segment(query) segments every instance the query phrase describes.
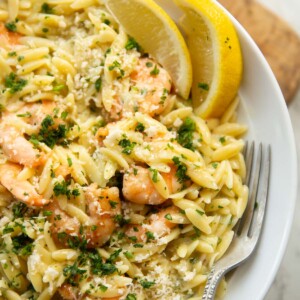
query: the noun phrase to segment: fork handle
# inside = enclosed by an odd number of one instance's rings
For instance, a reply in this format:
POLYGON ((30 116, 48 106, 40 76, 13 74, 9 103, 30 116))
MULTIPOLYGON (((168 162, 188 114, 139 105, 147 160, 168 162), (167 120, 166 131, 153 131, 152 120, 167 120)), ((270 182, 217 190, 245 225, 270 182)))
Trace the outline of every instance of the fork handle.
POLYGON ((225 274, 228 270, 224 268, 217 270, 216 271, 214 267, 211 271, 206 283, 204 291, 202 298, 202 300, 213 300, 219 283, 221 279, 225 274))

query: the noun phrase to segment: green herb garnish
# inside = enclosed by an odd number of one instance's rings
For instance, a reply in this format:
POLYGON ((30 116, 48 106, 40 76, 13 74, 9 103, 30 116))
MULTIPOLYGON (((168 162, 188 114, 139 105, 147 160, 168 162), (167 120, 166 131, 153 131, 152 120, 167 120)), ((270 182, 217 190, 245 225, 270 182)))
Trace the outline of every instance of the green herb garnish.
POLYGON ((56 144, 59 143, 66 143, 65 139, 68 130, 65 124, 60 124, 56 127, 54 127, 55 123, 53 119, 50 115, 47 115, 43 120, 41 124, 41 128, 38 134, 39 135, 32 135, 29 141, 36 145, 40 142, 42 142, 52 149, 53 149, 56 144))
POLYGON ((16 22, 14 21, 10 22, 9 22, 5 24, 6 29, 11 32, 15 32, 17 31, 16 22))
POLYGON ((139 282, 144 289, 147 289, 152 287, 155 283, 154 281, 140 280, 140 282, 139 282))
POLYGON ((153 182, 156 183, 159 181, 158 176, 158 171, 155 169, 149 168, 149 171, 153 172, 152 173, 152 177, 151 177, 153 182))
POLYGON ((156 64, 152 70, 151 69, 150 75, 155 76, 157 76, 158 75, 160 71, 158 67, 157 66, 156 64))
POLYGON ((172 159, 174 163, 177 168, 176 174, 175 174, 178 179, 179 182, 181 183, 185 182, 185 181, 190 179, 188 175, 186 175, 187 171, 187 168, 185 164, 181 162, 179 157, 174 156, 172 159))
POLYGON ((179 128, 177 133, 178 133, 177 139, 176 139, 180 145, 181 144, 184 147, 191 150, 194 150, 193 139, 193 134, 196 128, 195 122, 189 117, 187 117, 183 122, 183 123, 179 128))
POLYGON ((28 118, 32 116, 30 112, 27 112, 23 114, 18 114, 15 116, 23 118, 28 118))
POLYGON ((10 94, 13 94, 17 92, 22 90, 26 85, 28 81, 18 77, 17 76, 15 73, 10 73, 9 75, 5 77, 5 80, 4 84, 6 88, 10 88, 9 89, 10 94))
POLYGON ((171 221, 172 219, 172 217, 170 213, 168 215, 167 213, 164 217, 168 220, 171 221))
POLYGON ((202 89, 203 90, 208 91, 209 89, 209 85, 206 83, 198 83, 198 88, 202 89))
POLYGON ((50 7, 48 3, 43 3, 41 7, 41 12, 47 14, 54 14, 54 12, 53 8, 50 7))
POLYGON ((101 92, 100 91, 102 87, 102 79, 100 76, 95 82, 95 88, 97 92, 101 92))
POLYGON ((140 132, 144 132, 145 128, 144 124, 139 122, 138 123, 136 126, 135 131, 140 132))
POLYGON ((136 49, 137 51, 141 51, 141 49, 140 45, 136 42, 134 38, 130 37, 129 38, 125 46, 125 49, 128 50, 136 49))
POLYGON ((136 295, 131 293, 127 295, 125 299, 126 300, 137 300, 136 295))
POLYGON ((129 155, 133 152, 132 151, 136 144, 135 142, 132 142, 128 139, 127 139, 126 135, 123 135, 123 139, 120 140, 118 144, 119 145, 123 148, 122 153, 129 155))

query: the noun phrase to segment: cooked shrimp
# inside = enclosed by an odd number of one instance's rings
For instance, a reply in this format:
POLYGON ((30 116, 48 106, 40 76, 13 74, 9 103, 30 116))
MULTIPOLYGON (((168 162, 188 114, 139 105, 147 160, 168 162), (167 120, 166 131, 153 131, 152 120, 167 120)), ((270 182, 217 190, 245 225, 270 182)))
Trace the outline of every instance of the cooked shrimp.
POLYGON ((39 150, 34 148, 34 145, 27 140, 25 138, 15 127, 11 126, 4 126, 1 131, 0 136, 0 144, 2 148, 3 152, 8 158, 12 162, 18 163, 30 167, 34 167, 39 165, 44 162, 44 157, 39 150))
POLYGON ((138 111, 153 117, 162 113, 168 105, 170 101, 170 93, 172 85, 171 79, 168 73, 156 63, 152 60, 148 58, 140 58, 135 70, 130 74, 129 83, 129 90, 117 92, 114 102, 110 111, 110 118, 116 120, 120 119, 124 117, 129 117, 133 114, 138 111))
POLYGON ((8 163, 0 165, 0 181, 3 186, 10 191, 15 198, 25 203, 30 206, 42 206, 48 203, 49 201, 45 199, 39 194, 37 192, 33 185, 29 181, 25 180, 19 180, 17 177, 22 169, 23 168, 19 165, 11 163, 8 163))
MULTIPOLYGON (((135 107, 131 107, 131 111, 134 109, 146 114, 153 116, 161 114, 167 106, 169 99, 169 95, 171 88, 171 79, 167 71, 162 68, 152 60, 148 58, 140 59, 136 69, 130 76, 133 84, 133 89, 138 91, 144 96, 136 99, 139 99, 135 107)), ((125 105, 124 110, 128 109, 125 105)))
POLYGON ((18 112, 18 115, 22 114, 24 115, 28 114, 28 117, 23 117, 23 120, 27 122, 28 124, 33 125, 39 127, 44 119, 47 115, 51 115, 56 107, 56 106, 55 102, 51 101, 44 100, 40 103, 41 102, 35 103, 28 103, 23 106, 18 112))
POLYGON ((20 34, 14 32, 8 31, 3 23, 0 23, 0 47, 6 46, 13 46, 19 44, 19 42, 20 34))
POLYGON ((157 213, 152 214, 148 219, 146 219, 145 223, 141 225, 129 225, 126 231, 126 235, 130 238, 135 236, 138 242, 145 242, 150 241, 153 239, 157 239, 162 237, 169 233, 171 229, 178 225, 169 221, 169 219, 172 219, 172 214, 180 212, 178 208, 174 206, 169 207, 161 210, 157 213), (149 231, 150 235, 148 233, 149 231))
POLYGON ((27 104, 20 109, 16 114, 8 112, 3 113, 2 119, 0 123, 0 146, 2 147, 3 153, 7 156, 10 161, 24 165, 30 167, 35 167, 40 165, 45 162, 45 157, 42 152, 35 148, 33 144, 26 139, 23 132, 18 128, 14 125, 17 115, 24 115, 23 120, 27 123, 34 126, 38 129, 42 121, 46 115, 51 113, 55 106, 53 102, 43 101, 42 104, 38 103, 32 104, 27 104))
MULTIPOLYGON (((123 187, 122 191, 125 198, 129 201, 140 204, 157 205, 161 204, 167 200, 159 194, 154 185, 152 179, 151 180, 152 175, 150 170, 140 166, 136 166, 125 173, 123 180, 123 187)), ((170 193, 173 193, 179 190, 182 186, 178 181, 175 174, 176 172, 176 167, 171 167, 170 173, 161 173, 169 189, 170 193)))
POLYGON ((46 209, 53 212, 50 217, 51 227, 51 232, 54 239, 59 243, 64 245, 68 245, 68 240, 76 240, 82 242, 87 241, 87 248, 95 248, 101 246, 107 242, 112 234, 116 227, 116 223, 114 219, 115 216, 121 213, 121 206, 119 196, 119 190, 115 187, 111 188, 97 189, 97 184, 92 184, 87 189, 85 193, 85 197, 87 205, 87 213, 90 219, 87 224, 81 224, 77 218, 73 218, 61 209, 57 201, 53 201, 46 209))

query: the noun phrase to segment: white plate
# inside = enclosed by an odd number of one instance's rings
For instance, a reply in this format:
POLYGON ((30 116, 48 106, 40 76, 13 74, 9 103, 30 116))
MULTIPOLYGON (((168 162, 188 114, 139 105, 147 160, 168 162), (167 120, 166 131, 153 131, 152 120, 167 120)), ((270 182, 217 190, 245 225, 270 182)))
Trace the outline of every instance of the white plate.
MULTIPOLYGON (((263 299, 267 292, 277 272, 285 250, 291 227, 295 204, 297 188, 297 167, 296 150, 293 132, 287 108, 279 86, 268 64, 259 49, 248 34, 234 18, 230 16, 238 32, 242 48, 244 60, 244 73, 240 93, 242 101, 240 112, 240 121, 247 124, 250 128, 246 139, 272 145, 272 157, 269 199, 264 227, 260 243, 256 252, 253 257, 238 269, 229 280, 228 291, 225 300, 251 300, 263 299)), ((177 22, 181 14, 169 0, 156 0, 177 22)))

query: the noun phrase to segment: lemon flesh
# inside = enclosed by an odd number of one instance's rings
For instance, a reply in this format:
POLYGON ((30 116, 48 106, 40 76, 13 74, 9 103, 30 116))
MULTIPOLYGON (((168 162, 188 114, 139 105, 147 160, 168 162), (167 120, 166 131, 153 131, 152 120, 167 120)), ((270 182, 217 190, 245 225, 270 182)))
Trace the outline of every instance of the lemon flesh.
POLYGON ((188 46, 191 55, 193 70, 192 99, 196 114, 204 118, 215 117, 220 117, 237 94, 241 82, 243 67, 243 63, 241 50, 237 34, 231 21, 224 11, 212 0, 175 0, 175 3, 185 12, 181 20, 181 24, 185 33, 188 46))
POLYGON ((192 82, 192 69, 190 55, 185 41, 176 25, 166 12, 152 0, 105 0, 104 2, 109 10, 129 35, 133 37, 141 46, 144 50, 157 60, 169 73, 177 90, 177 93, 185 99, 189 98, 192 82))

